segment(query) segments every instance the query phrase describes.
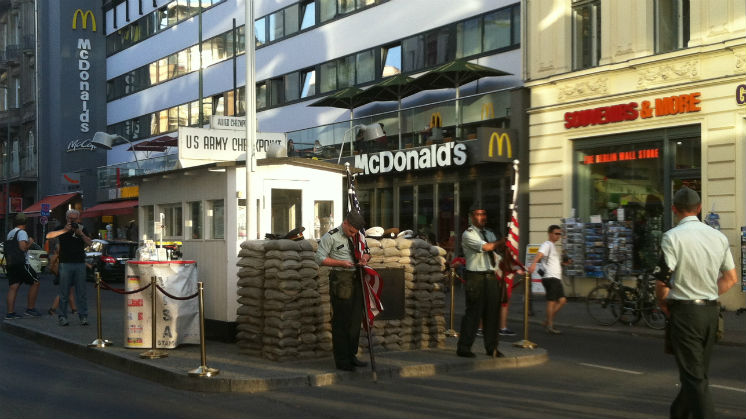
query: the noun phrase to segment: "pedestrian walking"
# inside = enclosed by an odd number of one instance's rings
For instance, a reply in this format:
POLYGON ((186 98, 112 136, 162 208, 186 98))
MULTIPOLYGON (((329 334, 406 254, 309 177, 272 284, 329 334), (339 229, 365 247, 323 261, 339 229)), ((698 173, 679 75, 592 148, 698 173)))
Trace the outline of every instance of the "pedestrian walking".
POLYGON ((697 217, 701 210, 700 197, 695 191, 684 186, 675 193, 672 206, 677 225, 663 235, 661 246, 662 253, 661 274, 656 282, 656 296, 661 307, 669 315, 668 332, 671 348, 679 370, 680 390, 670 407, 670 418, 715 418, 714 407, 709 389, 708 370, 717 334, 719 310, 718 296, 728 291, 738 280, 734 262, 727 237, 719 231, 701 222, 697 217))
POLYGON ((545 294, 547 303, 546 310, 546 318, 544 322, 544 326, 546 331, 551 334, 562 334, 559 330, 554 327, 555 316, 559 311, 567 302, 561 280, 562 272, 560 260, 560 255, 555 244, 561 237, 561 228, 557 225, 550 225, 547 231, 548 235, 548 240, 541 245, 531 265, 528 269, 529 275, 537 270, 537 265, 540 264, 538 272, 542 279, 542 284, 545 289, 545 294))
POLYGON ((40 313, 35 309, 35 305, 40 285, 38 274, 30 265, 28 261, 28 249, 34 241, 26 231, 27 219, 25 214, 21 213, 15 216, 13 229, 8 233, 4 246, 4 253, 9 289, 7 297, 7 310, 5 320, 21 319, 25 316, 32 317, 39 317, 40 313), (28 293, 26 309, 23 316, 15 313, 15 301, 21 284, 26 284, 30 286, 28 293))

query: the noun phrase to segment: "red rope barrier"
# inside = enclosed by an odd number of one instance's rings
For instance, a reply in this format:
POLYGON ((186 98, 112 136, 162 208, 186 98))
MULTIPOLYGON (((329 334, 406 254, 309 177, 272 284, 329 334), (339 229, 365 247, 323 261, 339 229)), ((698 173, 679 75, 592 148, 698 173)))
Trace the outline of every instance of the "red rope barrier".
POLYGON ((177 300, 186 300, 190 299, 195 298, 199 295, 199 291, 192 295, 184 297, 177 297, 170 294, 158 285, 156 284, 157 289, 163 293, 163 294, 172 299, 177 300))
POLYGON ((143 287, 136 290, 128 291, 123 290, 125 289, 120 289, 114 288, 109 285, 105 281, 101 280, 100 283, 103 288, 113 291, 119 294, 126 295, 137 293, 146 290, 151 284, 149 283, 143 287))

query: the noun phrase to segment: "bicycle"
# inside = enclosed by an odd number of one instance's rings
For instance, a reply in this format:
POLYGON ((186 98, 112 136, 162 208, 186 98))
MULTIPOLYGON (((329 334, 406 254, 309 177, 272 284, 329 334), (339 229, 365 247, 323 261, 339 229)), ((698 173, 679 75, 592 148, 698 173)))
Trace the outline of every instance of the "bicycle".
POLYGON ((665 315, 657 303, 654 292, 655 288, 655 279, 650 270, 638 275, 635 288, 624 286, 617 276, 619 264, 612 262, 603 267, 604 274, 609 283, 597 286, 590 291, 586 300, 588 314, 601 325, 610 326, 619 321, 629 325, 636 324, 642 318, 648 327, 659 330, 664 329, 666 319, 665 315))

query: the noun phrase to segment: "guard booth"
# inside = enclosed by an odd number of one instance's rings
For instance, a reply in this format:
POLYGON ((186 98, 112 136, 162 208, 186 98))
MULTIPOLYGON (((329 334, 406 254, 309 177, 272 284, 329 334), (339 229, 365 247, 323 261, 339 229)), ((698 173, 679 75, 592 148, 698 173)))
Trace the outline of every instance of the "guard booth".
POLYGON ((287 157, 258 159, 246 185, 246 169, 244 161, 221 161, 129 178, 139 185, 138 223, 142 240, 181 241, 182 259, 197 261, 199 280, 205 283, 205 316, 209 321, 208 328, 230 327, 236 318, 238 257, 241 243, 247 240, 261 240, 268 233, 284 233, 303 225, 305 238, 319 238, 330 229, 340 224, 344 217, 343 210, 345 167, 312 159, 287 157), (251 221, 247 227, 247 210, 251 221))

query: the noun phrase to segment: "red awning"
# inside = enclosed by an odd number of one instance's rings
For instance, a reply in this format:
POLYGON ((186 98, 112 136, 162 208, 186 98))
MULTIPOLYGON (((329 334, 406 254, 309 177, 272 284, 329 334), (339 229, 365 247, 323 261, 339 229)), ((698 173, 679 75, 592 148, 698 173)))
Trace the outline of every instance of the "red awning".
POLYGON ((128 151, 157 151, 161 152, 165 151, 167 147, 174 147, 178 146, 178 141, 176 137, 165 135, 151 140, 140 142, 129 147, 128 151))
POLYGON ((68 193, 56 195, 51 195, 44 198, 23 210, 23 213, 34 216, 39 215, 42 203, 48 203, 50 206, 50 211, 55 209, 57 207, 64 204, 77 197, 81 194, 77 192, 71 192, 73 193, 68 193))
POLYGON ((128 200, 124 201, 109 202, 98 204, 81 212, 81 218, 89 218, 108 215, 115 215, 130 214, 134 212, 134 208, 138 206, 138 200, 128 200))

